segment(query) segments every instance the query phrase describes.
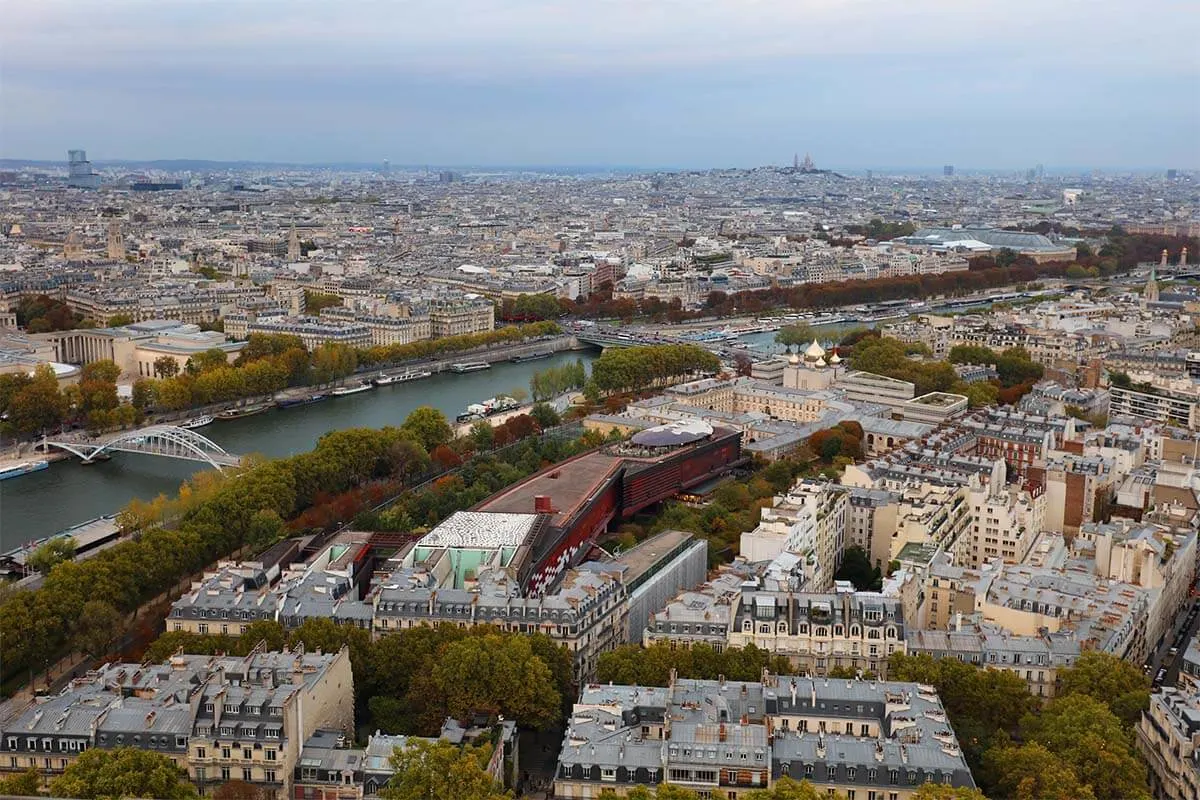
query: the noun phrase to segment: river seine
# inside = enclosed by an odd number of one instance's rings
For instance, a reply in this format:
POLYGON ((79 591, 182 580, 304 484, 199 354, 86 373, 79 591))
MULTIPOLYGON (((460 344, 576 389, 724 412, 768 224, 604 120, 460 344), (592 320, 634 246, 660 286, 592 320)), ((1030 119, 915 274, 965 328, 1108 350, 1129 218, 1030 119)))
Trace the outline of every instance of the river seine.
MULTIPOLYGON (((598 355, 591 351, 561 352, 549 358, 521 363, 499 362, 487 371, 464 374, 443 373, 418 381, 381 387, 366 393, 334 398, 309 406, 275 410, 238 420, 217 421, 196 431, 230 452, 242 455, 256 453, 276 458, 310 450, 322 434, 343 428, 399 425, 412 410, 426 404, 441 410, 451 420, 471 403, 520 388, 528 394, 530 378, 536 371, 582 359, 588 364, 598 355)), ((33 539, 44 537, 86 520, 118 511, 132 498, 150 499, 161 493, 171 494, 201 466, 196 462, 146 455, 115 453, 110 461, 84 466, 74 459, 52 463, 49 469, 0 482, 0 553, 33 539)))

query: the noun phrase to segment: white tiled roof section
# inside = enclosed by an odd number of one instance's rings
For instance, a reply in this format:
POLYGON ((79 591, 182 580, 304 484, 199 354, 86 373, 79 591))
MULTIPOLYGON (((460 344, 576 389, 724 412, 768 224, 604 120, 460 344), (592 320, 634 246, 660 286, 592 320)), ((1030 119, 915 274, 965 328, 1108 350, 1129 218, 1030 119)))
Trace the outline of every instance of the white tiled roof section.
POLYGON ((537 518, 537 514, 507 513, 492 513, 461 511, 455 513, 434 528, 418 542, 418 547, 478 548, 517 547, 525 542, 537 518))

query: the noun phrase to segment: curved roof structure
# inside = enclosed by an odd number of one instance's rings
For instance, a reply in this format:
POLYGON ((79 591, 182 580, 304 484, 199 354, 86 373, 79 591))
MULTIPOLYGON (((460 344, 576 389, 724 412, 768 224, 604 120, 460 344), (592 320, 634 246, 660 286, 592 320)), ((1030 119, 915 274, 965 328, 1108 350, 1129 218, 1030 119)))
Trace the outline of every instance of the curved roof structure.
POLYGON ((650 447, 676 447, 704 439, 712 435, 713 429, 711 425, 701 420, 693 419, 680 420, 650 428, 635 434, 631 439, 634 444, 650 447))

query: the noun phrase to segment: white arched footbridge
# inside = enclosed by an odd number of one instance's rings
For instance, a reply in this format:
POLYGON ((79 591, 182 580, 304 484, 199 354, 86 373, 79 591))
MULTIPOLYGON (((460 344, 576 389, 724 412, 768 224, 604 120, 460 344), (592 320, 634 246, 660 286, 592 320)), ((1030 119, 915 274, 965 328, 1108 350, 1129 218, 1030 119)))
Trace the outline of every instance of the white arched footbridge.
POLYGON ((238 466, 241 457, 229 453, 215 443, 192 430, 170 425, 159 425, 133 431, 125 432, 101 441, 60 441, 48 440, 43 443, 47 448, 54 447, 75 454, 85 463, 90 463, 98 457, 111 452, 137 453, 204 462, 219 470, 227 466, 238 466))

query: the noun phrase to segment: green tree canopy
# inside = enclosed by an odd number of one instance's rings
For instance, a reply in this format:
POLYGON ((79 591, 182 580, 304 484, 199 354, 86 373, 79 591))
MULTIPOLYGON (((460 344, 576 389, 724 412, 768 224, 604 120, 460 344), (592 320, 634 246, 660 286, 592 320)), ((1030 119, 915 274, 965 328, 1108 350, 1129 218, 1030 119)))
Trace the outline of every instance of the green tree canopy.
POLYGON ((100 657, 106 654, 112 644, 120 634, 123 626, 123 615, 106 600, 94 599, 86 602, 83 606, 76 625, 75 641, 82 651, 95 657, 100 657))
POLYGON ((1104 702, 1084 694, 1069 694, 1054 699, 1038 714, 1028 714, 1021 720, 1021 732, 1024 740, 1040 743, 1071 767, 1081 783, 1089 785, 1098 800, 1149 800, 1145 765, 1134 755, 1128 734, 1121 728, 1121 723, 1104 702))
POLYGON ((216 369, 228 366, 228 357, 225 351, 218 348, 211 348, 195 355, 188 359, 185 369, 189 374, 198 375, 216 369))
POLYGON ((1136 666, 1111 654, 1095 651, 1087 651, 1082 654, 1070 668, 1058 670, 1059 695, 1076 694, 1086 695, 1105 703, 1126 728, 1131 728, 1138 723, 1142 711, 1148 708, 1150 681, 1136 666))
POLYGON ((194 788, 188 781, 186 772, 165 755, 137 748, 117 748, 112 750, 88 749, 69 765, 62 775, 50 783, 51 794, 60 797, 79 798, 83 800, 122 800, 126 798, 155 798, 159 800, 183 800, 197 796, 194 788))
POLYGON ((889 658, 889 679, 918 682, 933 685, 937 690, 968 761, 973 769, 979 766, 982 753, 996 741, 1007 741, 1006 737, 1016 733, 1024 715, 1038 707, 1038 701, 1030 694, 1024 681, 1010 671, 984 669, 953 659, 934 659, 928 655, 910 655, 897 653, 889 658))
POLYGON ((994 795, 1012 800, 1094 800, 1095 796, 1090 786, 1081 784, 1072 767, 1038 742, 1031 742, 1018 746, 993 747, 983 755, 984 771, 994 795))
POLYGON ((912 795, 912 800, 988 800, 982 791, 967 787, 957 787, 931 782, 925 782, 912 795))
POLYGON ((458 800, 501 800, 512 796, 501 791, 486 770, 491 753, 491 746, 477 747, 469 745, 460 748, 448 742, 413 739, 403 748, 397 748, 391 759, 394 774, 387 786, 379 791, 379 797, 385 800, 427 800, 431 798, 454 798, 458 800))
POLYGON ((558 413, 548 403, 536 403, 530 410, 530 415, 537 423, 540 428, 544 430, 561 424, 561 419, 558 413))
POLYGON ((860 591, 878 591, 882 586, 882 575, 880 567, 871 565, 869 556, 863 548, 853 544, 844 551, 842 563, 833 577, 837 580, 848 580, 860 591))
POLYGON ((76 543, 74 538, 70 536, 57 536, 39 546, 27 559, 28 567, 44 575, 61 562, 70 560, 74 557, 76 549, 76 543))
POLYGON ((481 714, 493 717, 501 714, 527 727, 544 728, 558 720, 562 700, 547 664, 534 654, 530 642, 523 637, 504 637, 497 634, 465 638, 450 644, 441 652, 432 674, 432 682, 445 701, 447 714, 461 719, 481 714))
POLYGON ((318 315, 322 309, 330 307, 337 307, 343 305, 342 299, 339 295, 309 290, 304 290, 305 306, 305 310, 307 314, 318 315))
POLYGON ((777 781, 771 788, 753 791, 745 795, 750 800, 844 800, 846 795, 840 794, 830 795, 824 788, 819 789, 812 783, 807 780, 798 781, 792 778, 784 776, 777 781))
POLYGON ((805 323, 788 324, 775 333, 775 342, 788 346, 806 346, 818 337, 813 328, 805 323))
POLYGON ((25 797, 36 797, 40 796, 41 777, 37 770, 31 768, 19 774, 0 778, 0 795, 5 795, 25 797))
POLYGON ((448 443, 453 437, 453 432, 445 416, 440 411, 429 406, 422 406, 411 411, 400 428, 409 433, 427 451, 431 451, 439 445, 448 443))
POLYGON ((657 643, 644 648, 639 645, 623 645, 601 655, 598 664, 598 679, 602 682, 612 682, 625 685, 666 686, 672 669, 676 670, 678 677, 713 680, 723 675, 732 680, 759 680, 764 668, 783 675, 791 671, 786 657, 776 656, 751 644, 743 648, 732 647, 724 648, 719 652, 707 644, 698 644, 688 649, 671 649, 667 643, 657 643))

